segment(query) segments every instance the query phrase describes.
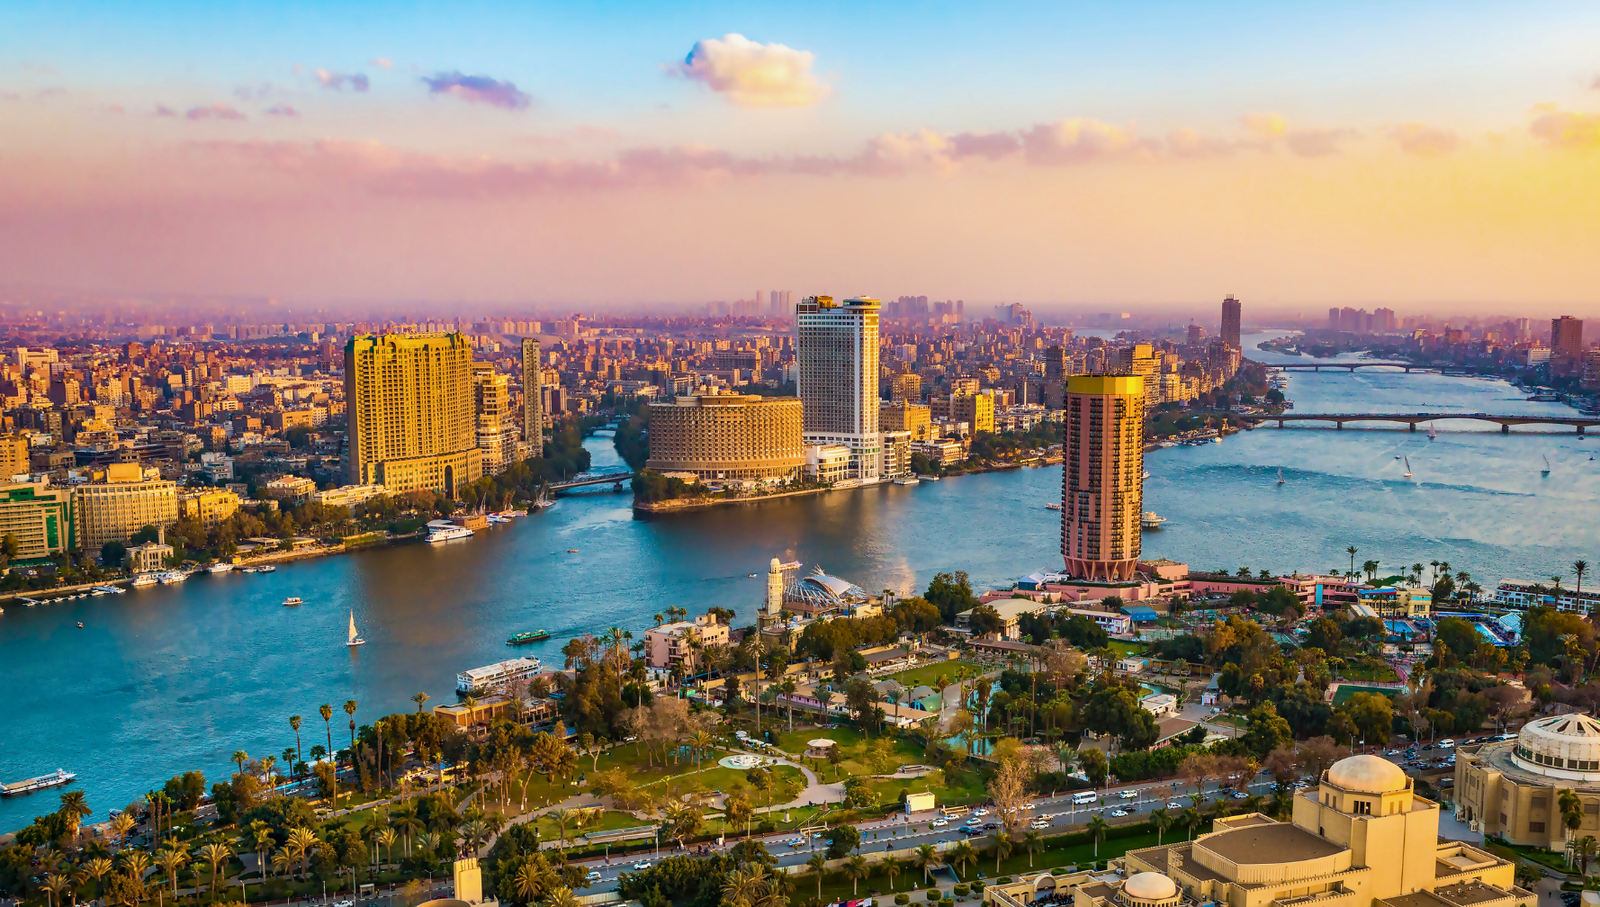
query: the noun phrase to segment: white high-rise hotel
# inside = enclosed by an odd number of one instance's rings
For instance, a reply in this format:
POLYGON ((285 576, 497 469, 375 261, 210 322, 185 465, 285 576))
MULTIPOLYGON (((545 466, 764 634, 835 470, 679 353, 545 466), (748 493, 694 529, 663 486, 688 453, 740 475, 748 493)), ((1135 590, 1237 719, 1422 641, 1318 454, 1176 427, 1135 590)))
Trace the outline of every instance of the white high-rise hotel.
POLYGON ((805 297, 796 308, 797 394, 803 403, 803 443, 807 445, 843 445, 850 449, 849 477, 868 482, 879 481, 882 464, 878 390, 880 301, 870 298, 852 298, 837 304, 831 296, 805 297))

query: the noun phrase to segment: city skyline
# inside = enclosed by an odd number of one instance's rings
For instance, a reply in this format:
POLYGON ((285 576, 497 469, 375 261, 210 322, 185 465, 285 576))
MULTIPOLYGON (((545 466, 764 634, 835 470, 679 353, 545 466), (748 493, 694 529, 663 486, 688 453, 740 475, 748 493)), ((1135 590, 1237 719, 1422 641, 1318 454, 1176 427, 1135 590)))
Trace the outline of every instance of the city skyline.
POLYGON ((1548 3, 1519 9, 1367 6, 1318 11, 1143 5, 1109 11, 1005 5, 942 16, 888 8, 850 15, 770 6, 573 10, 493 4, 467 11, 376 17, 359 7, 313 12, 272 4, 230 11, 149 2, 113 9, 42 6, 19 10, 1 43, 0 124, 13 139, 0 154, 0 265, 14 286, 64 291, 265 295, 291 299, 525 300, 565 305, 651 304, 728 298, 731 287, 832 286, 892 299, 903 288, 937 297, 1142 310, 1235 293, 1259 312, 1325 310, 1328 305, 1491 312, 1533 303, 1584 317, 1597 271, 1587 248, 1600 120, 1593 41, 1600 15, 1576 4, 1548 3))

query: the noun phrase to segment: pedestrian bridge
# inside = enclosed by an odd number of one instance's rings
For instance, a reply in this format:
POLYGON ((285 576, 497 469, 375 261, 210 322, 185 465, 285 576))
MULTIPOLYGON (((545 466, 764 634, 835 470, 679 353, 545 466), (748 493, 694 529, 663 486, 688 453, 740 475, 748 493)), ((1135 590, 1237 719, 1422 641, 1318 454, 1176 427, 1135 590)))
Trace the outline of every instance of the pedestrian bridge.
POLYGON ((1410 432, 1416 432, 1418 424, 1454 420, 1476 421, 1498 424, 1502 433, 1509 433, 1512 426, 1536 425, 1541 426, 1574 427, 1578 435, 1584 435, 1588 427, 1600 426, 1600 416, 1558 416, 1447 412, 1442 413, 1333 413, 1315 414, 1305 413, 1255 414, 1234 416, 1239 422, 1251 425, 1274 422, 1282 429, 1286 423, 1303 422, 1333 423, 1341 431, 1348 422, 1385 422, 1405 424, 1410 432))

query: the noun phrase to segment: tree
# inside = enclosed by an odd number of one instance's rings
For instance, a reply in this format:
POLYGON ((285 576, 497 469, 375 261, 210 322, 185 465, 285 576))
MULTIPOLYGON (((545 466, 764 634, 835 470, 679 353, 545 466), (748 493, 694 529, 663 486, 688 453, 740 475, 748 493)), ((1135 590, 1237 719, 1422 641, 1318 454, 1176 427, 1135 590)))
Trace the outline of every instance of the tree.
POLYGON ((1336 712, 1345 714, 1363 740, 1379 744, 1386 744, 1392 732, 1393 714, 1391 702, 1388 697, 1380 693, 1356 693, 1336 712))
POLYGON ((1562 789, 1558 797, 1558 806, 1560 810, 1563 824, 1569 839, 1580 829, 1583 821, 1583 805, 1581 800, 1572 789, 1562 789))
POLYGON ((845 877, 852 882, 852 897, 858 892, 858 882, 869 875, 869 869, 865 857, 857 853, 848 859, 841 870, 845 877))
POLYGON ((426 692, 418 692, 411 697, 411 701, 416 702, 418 709, 418 714, 422 714, 423 704, 431 698, 426 692))
POLYGON ((1093 786, 1098 787, 1104 783, 1109 773, 1109 761, 1104 751, 1097 748, 1088 748, 1078 750, 1078 761, 1083 772, 1093 786))
POLYGON ((217 880, 217 872, 220 865, 224 863, 234 855, 232 850, 228 845, 223 843, 214 842, 200 846, 196 851, 196 856, 201 862, 209 864, 211 871, 211 880, 210 891, 215 892, 217 880))
POLYGON ((1580 874, 1587 877, 1587 869, 1590 860, 1600 848, 1600 843, 1592 836, 1584 836, 1573 843, 1574 852, 1580 858, 1580 874))
POLYGON ((331 803, 337 809, 337 761, 333 754, 334 753, 331 742, 331 718, 333 710, 330 704, 324 704, 319 707, 319 715, 324 719, 327 737, 327 753, 334 763, 334 771, 331 777, 331 803))
POLYGON ((828 859, 839 859, 858 847, 861 840, 860 832, 853 825, 839 825, 832 828, 827 832, 826 838, 828 842, 826 853, 828 859))
POLYGON ((168 848, 158 852, 155 859, 156 865, 160 866, 164 874, 170 882, 175 899, 176 898, 178 874, 188 860, 187 855, 177 848, 168 848))
POLYGON ((1108 822, 1098 814, 1090 818, 1086 828, 1086 832, 1094 843, 1094 855, 1098 860, 1098 844, 1105 839, 1108 828, 1108 822))
POLYGON ((821 889, 824 873, 826 869, 827 858, 822 853, 815 853, 808 859, 806 864, 813 872, 816 878, 818 897, 821 898, 821 889))
POLYGON ((1322 617, 1312 622, 1308 629, 1304 647, 1319 649, 1329 654, 1337 654, 1344 635, 1337 622, 1327 617, 1322 617))
POLYGON ((1161 807, 1152 811, 1151 816, 1152 821, 1158 829, 1158 846, 1161 846, 1161 839, 1165 831, 1169 829, 1175 820, 1170 814, 1166 807, 1161 807))
POLYGON ((911 858, 913 866, 924 873, 925 884, 931 872, 941 865, 939 853, 931 844, 920 844, 911 858))
POLYGON ((60 806, 58 812, 64 817, 71 837, 75 839, 82 819, 92 814, 92 810, 88 807, 84 792, 80 790, 75 790, 62 793, 59 798, 60 806))

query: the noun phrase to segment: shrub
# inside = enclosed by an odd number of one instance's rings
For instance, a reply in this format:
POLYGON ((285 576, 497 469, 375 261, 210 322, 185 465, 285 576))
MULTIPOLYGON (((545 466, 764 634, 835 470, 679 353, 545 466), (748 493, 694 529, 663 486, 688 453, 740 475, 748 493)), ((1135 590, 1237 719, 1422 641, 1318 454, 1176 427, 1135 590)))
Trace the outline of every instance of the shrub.
POLYGON ((910 895, 906 893, 903 892, 895 894, 894 899, 895 904, 904 907, 910 903, 910 895))
POLYGON ((941 898, 941 892, 935 887, 928 889, 925 894, 926 898, 929 902, 938 902, 941 898))
POLYGON ((972 891, 976 894, 981 894, 985 886, 985 882, 981 880, 974 880, 970 885, 972 891))
POLYGON ((954 900, 951 898, 943 898, 938 903, 939 907, 954 907, 954 900))
POLYGON ((969 887, 965 884, 958 884, 954 886, 951 893, 955 899, 964 899, 969 893, 969 887))

